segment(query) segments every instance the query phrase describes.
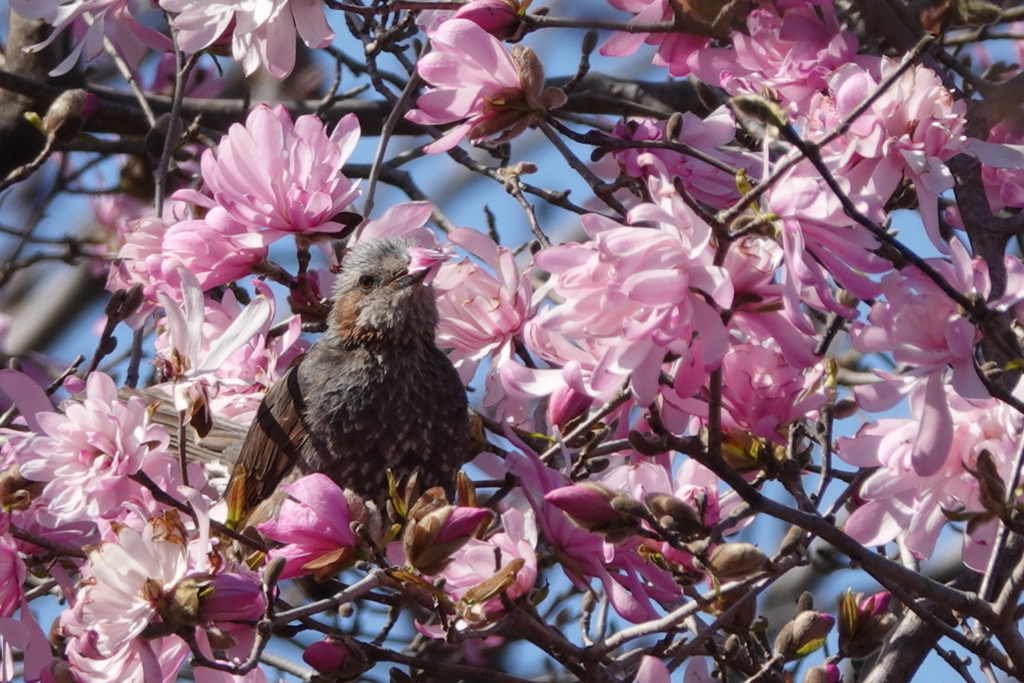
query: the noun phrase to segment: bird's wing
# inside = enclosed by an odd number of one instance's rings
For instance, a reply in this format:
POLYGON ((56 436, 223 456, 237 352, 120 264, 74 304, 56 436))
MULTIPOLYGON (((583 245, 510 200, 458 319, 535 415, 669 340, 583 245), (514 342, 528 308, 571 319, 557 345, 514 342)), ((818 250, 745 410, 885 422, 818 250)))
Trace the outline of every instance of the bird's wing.
POLYGON ((241 520, 257 505, 273 493, 281 481, 300 459, 303 446, 308 434, 304 421, 305 403, 299 381, 299 365, 295 365, 271 387, 261 404, 242 446, 228 490, 230 497, 241 504, 241 520), (232 490, 241 485, 240 500, 234 497, 239 493, 232 490))

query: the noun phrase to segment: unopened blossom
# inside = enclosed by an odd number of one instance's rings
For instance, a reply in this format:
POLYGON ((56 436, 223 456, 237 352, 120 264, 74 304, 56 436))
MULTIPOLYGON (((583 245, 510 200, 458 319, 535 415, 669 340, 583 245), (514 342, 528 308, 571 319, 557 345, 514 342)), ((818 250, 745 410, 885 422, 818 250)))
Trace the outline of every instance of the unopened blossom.
POLYGON ((490 140, 495 143, 507 141, 522 133, 530 124, 542 118, 549 109, 560 107, 567 99, 559 88, 545 86, 543 67, 532 49, 516 44, 511 53, 496 39, 475 23, 464 19, 452 19, 443 23, 432 36, 433 51, 418 62, 417 69, 420 76, 433 87, 418 98, 417 108, 406 113, 407 120, 424 125, 457 124, 442 137, 424 148, 427 153, 446 152, 467 136, 474 143, 490 140))
POLYGON ((318 472, 281 487, 290 496, 282 503, 278 518, 261 524, 257 527, 268 539, 285 544, 271 552, 272 557, 285 557, 286 565, 281 576, 284 580, 309 573, 319 580, 326 578, 354 563, 361 556, 360 541, 351 528, 351 523, 357 521, 363 523, 371 535, 379 537, 381 532, 380 517, 376 510, 349 491, 343 491, 328 477, 318 472))
POLYGON ((835 618, 830 615, 810 610, 802 611, 791 621, 784 625, 776 639, 774 644, 776 655, 787 661, 801 657, 821 647, 835 623, 835 618))
MULTIPOLYGON (((969 401, 953 393, 948 385, 943 386, 949 411, 947 419, 950 431, 946 449, 933 454, 941 466, 926 476, 919 474, 914 461, 915 448, 924 431, 928 384, 918 384, 909 394, 912 418, 884 418, 864 425, 853 438, 838 438, 837 456, 854 467, 879 468, 858 489, 858 505, 845 524, 845 532, 865 546, 884 545, 902 534, 907 549, 919 558, 930 558, 940 533, 948 520, 946 513, 982 511, 978 480, 965 467, 974 467, 983 451, 989 453, 1005 480, 1009 478, 1020 425, 1019 415, 997 400, 969 401)), ((963 559, 966 564, 978 571, 984 570, 993 543, 996 523, 972 527, 964 537, 963 559)))
POLYGON ((272 108, 262 104, 253 109, 243 125, 233 124, 216 149, 204 151, 201 166, 205 194, 190 190, 180 190, 174 196, 207 208, 221 206, 236 220, 253 230, 264 229, 274 238, 289 234, 333 233, 345 227, 333 219, 359 196, 359 187, 342 174, 342 167, 353 151, 361 134, 355 115, 347 115, 339 121, 329 136, 323 123, 314 115, 302 115, 294 122, 282 104, 272 108))
MULTIPOLYGON (((539 324, 574 341, 586 340, 598 346, 598 363, 587 383, 590 394, 596 396, 616 389, 628 378, 640 404, 648 405, 657 393, 660 375, 667 353, 686 354, 696 340, 704 342, 697 365, 703 369, 718 364, 728 345, 721 319, 707 301, 729 308, 733 291, 724 269, 715 265, 711 228, 687 207, 664 174, 654 173, 647 180, 656 203, 642 203, 628 212, 629 221, 654 227, 623 226, 599 215, 584 215, 581 222, 591 240, 584 244, 555 245, 537 254, 535 263, 553 274, 553 288, 566 302, 541 314, 539 324)), ((661 166, 656 157, 643 155, 642 162, 661 166)))
MULTIPOLYGON (((668 67, 670 75, 677 77, 687 76, 690 72, 689 60, 691 55, 707 48, 710 42, 708 37, 680 31, 646 33, 621 31, 613 34, 600 48, 600 54, 612 57, 630 56, 643 44, 656 45, 658 49, 653 62, 656 66, 668 67)), ((621 10, 636 14, 629 23, 642 24, 664 22, 672 22, 674 18, 670 0, 608 0, 609 4, 621 10)), ((700 17, 710 23, 715 17, 700 17)), ((687 2, 689 6, 697 3, 687 2)))
POLYGON ((854 595, 850 588, 839 599, 839 647, 843 655, 852 659, 863 659, 878 650, 898 621, 897 616, 889 611, 891 596, 888 592, 877 593, 864 599, 863 594, 854 595))
POLYGON ((314 0, 247 0, 240 2, 224 2, 220 0, 160 0, 159 4, 166 11, 177 13, 172 23, 176 31, 178 44, 185 52, 196 53, 230 40, 232 56, 241 64, 247 76, 254 73, 260 65, 264 65, 273 77, 282 79, 290 75, 295 65, 297 36, 310 48, 325 48, 334 39, 334 32, 327 23, 323 4, 314 0))
POLYGON ((455 12, 454 17, 471 21, 501 41, 513 38, 520 27, 522 18, 530 4, 532 0, 470 0, 455 12))
POLYGON ((325 640, 313 643, 304 650, 302 656, 303 660, 325 678, 335 677, 339 679, 348 680, 356 678, 369 666, 365 657, 356 653, 339 639, 328 636, 325 640))
POLYGON ((613 490, 600 484, 589 482, 581 482, 575 485, 560 487, 545 494, 544 502, 565 511, 578 524, 589 531, 601 532, 611 542, 616 542, 627 538, 639 529, 639 518, 629 511, 640 504, 627 494, 613 490))
POLYGON ((483 405, 489 407, 501 403, 509 413, 522 420, 526 403, 513 405, 501 380, 501 370, 506 363, 514 362, 516 337, 521 331, 524 324, 535 312, 529 269, 520 270, 511 251, 498 245, 483 233, 469 228, 461 228, 450 233, 448 239, 480 260, 488 268, 468 259, 444 265, 432 285, 438 294, 439 325, 436 339, 440 348, 452 348, 449 356, 465 384, 472 380, 481 362, 489 361, 483 405))
POLYGON ((176 457, 167 451, 169 438, 163 426, 151 423, 144 402, 136 396, 122 402, 111 377, 94 371, 88 378, 86 397, 80 402, 74 401, 67 403, 64 412, 42 412, 35 415, 41 429, 39 434, 22 442, 16 447, 14 455, 24 478, 47 483, 42 494, 48 500, 48 511, 62 522, 116 517, 125 505, 141 501, 141 486, 128 477, 141 471, 152 473, 161 470, 163 461, 171 461, 176 457))
POLYGON ((136 13, 148 4, 134 0, 13 0, 10 7, 22 16, 33 19, 42 19, 54 27, 49 36, 41 42, 28 48, 33 53, 49 46, 66 30, 79 23, 85 27, 84 35, 61 63, 50 72, 50 76, 59 76, 70 70, 84 56, 88 61, 103 53, 105 39, 111 40, 125 60, 133 66, 138 65, 149 49, 166 50, 170 45, 167 38, 158 32, 139 23, 131 13, 134 5, 136 13))
POLYGON ((437 574, 448 564, 451 555, 464 545, 471 538, 482 533, 489 526, 494 514, 486 508, 448 505, 443 493, 439 487, 435 496, 430 489, 419 499, 409 512, 402 539, 403 548, 408 564, 424 574, 437 574))
POLYGON ((804 676, 803 683, 840 683, 842 679, 840 668, 831 662, 827 664, 819 665, 809 668, 804 676))

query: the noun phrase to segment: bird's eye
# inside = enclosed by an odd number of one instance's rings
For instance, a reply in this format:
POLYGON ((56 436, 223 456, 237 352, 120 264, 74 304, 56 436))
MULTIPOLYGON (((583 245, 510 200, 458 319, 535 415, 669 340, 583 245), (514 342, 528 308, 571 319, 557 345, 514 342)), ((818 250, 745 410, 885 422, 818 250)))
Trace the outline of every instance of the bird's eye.
POLYGON ((375 282, 374 278, 370 275, 361 275, 358 281, 359 287, 365 291, 370 290, 373 286, 375 282))

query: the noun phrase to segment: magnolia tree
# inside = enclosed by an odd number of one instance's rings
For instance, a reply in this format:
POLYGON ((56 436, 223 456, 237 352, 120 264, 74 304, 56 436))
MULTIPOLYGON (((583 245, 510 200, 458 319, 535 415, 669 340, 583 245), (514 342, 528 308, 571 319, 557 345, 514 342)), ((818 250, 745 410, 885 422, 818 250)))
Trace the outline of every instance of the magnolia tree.
POLYGON ((529 0, 447 2, 306 0, 10 0, 0 114, 5 359, 0 529, 0 678, 30 681, 347 680, 524 682, 907 681, 919 673, 969 681, 1024 678, 1024 528, 1019 487, 1024 459, 1021 325, 1024 267, 1018 249, 1024 221, 1024 10, 974 1, 622 0, 529 7, 529 0), (221 496, 232 460, 264 394, 323 329, 335 277, 353 243, 398 235, 418 243, 441 311, 437 339, 471 390, 473 434, 456 492, 395 487, 384 510, 316 474, 287 485, 279 517, 242 536, 221 496))

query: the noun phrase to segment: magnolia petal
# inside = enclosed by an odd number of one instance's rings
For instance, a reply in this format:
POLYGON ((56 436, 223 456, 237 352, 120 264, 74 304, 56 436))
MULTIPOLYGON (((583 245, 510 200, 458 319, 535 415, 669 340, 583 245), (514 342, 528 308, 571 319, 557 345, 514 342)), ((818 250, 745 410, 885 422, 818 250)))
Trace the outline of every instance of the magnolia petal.
POLYGON ((941 374, 932 374, 926 381, 924 397, 920 419, 920 428, 912 450, 911 460, 914 471, 921 476, 929 476, 938 472, 946 462, 953 437, 954 425, 946 395, 944 379, 941 374))

